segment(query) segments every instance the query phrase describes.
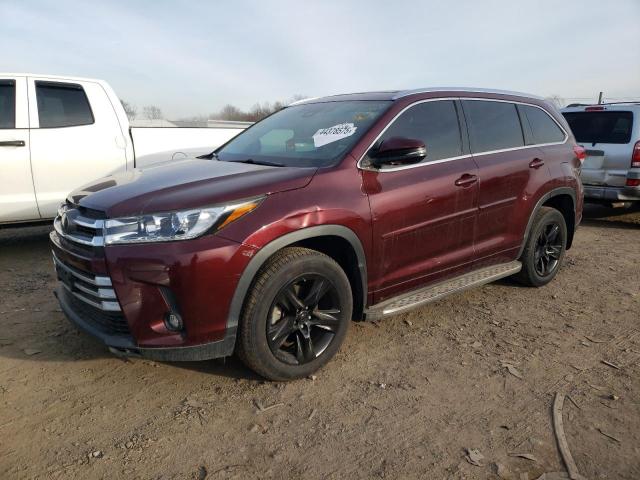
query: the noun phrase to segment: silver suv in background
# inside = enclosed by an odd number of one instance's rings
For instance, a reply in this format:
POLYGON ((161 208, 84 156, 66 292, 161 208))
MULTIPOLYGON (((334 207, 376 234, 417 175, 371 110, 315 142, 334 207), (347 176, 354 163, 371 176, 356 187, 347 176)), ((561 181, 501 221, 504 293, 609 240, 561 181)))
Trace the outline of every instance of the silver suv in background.
POLYGON ((561 111, 569 124, 578 143, 585 148, 587 156, 582 166, 581 179, 584 186, 585 201, 608 203, 640 201, 640 103, 609 103, 597 105, 570 105, 561 111))

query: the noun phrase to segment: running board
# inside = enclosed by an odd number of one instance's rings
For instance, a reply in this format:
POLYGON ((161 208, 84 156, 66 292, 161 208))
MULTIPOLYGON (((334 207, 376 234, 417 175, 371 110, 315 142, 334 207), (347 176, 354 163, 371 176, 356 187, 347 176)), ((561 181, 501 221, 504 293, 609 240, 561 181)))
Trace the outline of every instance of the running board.
POLYGON ((399 295, 375 305, 366 310, 366 320, 377 320, 381 318, 405 312, 470 288, 483 285, 517 273, 522 269, 522 263, 517 261, 501 264, 479 269, 440 283, 399 295))

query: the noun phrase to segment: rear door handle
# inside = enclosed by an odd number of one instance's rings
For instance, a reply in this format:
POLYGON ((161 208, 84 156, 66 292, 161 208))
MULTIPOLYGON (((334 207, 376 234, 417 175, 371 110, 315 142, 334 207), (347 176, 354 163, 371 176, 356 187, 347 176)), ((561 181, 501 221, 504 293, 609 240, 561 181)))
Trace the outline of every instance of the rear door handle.
POLYGON ((536 158, 529 163, 529 167, 535 169, 537 169, 543 166, 544 165, 544 161, 542 159, 536 158))
POLYGON ((23 147, 26 145, 24 140, 12 140, 10 141, 0 141, 0 147, 23 147))
POLYGON ((467 174, 463 174, 462 176, 455 181, 455 185, 458 186, 465 187, 477 182, 477 176, 475 175, 467 174))

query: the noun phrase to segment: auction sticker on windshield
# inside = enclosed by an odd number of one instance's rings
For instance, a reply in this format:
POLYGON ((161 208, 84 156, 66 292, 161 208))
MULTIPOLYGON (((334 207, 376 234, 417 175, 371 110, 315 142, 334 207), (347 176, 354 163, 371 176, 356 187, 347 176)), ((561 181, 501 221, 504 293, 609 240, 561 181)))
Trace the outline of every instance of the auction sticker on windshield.
POLYGON ((351 136, 356 132, 357 128, 353 123, 344 123, 325 128, 319 129, 313 136, 314 146, 317 148, 344 138, 351 136))

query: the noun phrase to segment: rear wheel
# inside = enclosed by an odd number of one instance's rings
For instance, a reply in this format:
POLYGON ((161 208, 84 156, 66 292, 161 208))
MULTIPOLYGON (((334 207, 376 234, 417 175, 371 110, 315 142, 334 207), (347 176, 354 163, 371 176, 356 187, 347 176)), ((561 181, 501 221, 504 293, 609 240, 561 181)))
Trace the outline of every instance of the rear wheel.
POLYGON ((240 323, 237 354, 247 366, 268 379, 282 381, 304 377, 319 369, 334 356, 346 336, 352 313, 352 300, 350 284, 344 272, 336 262, 325 254, 309 249, 293 247, 284 249, 269 260, 257 275, 246 301, 240 323))
POLYGON ((521 284, 537 287, 542 286, 550 282, 557 274, 565 254, 567 238, 567 229, 564 217, 558 210, 548 207, 542 207, 537 213, 535 218, 521 258, 522 269, 515 277, 521 284))

